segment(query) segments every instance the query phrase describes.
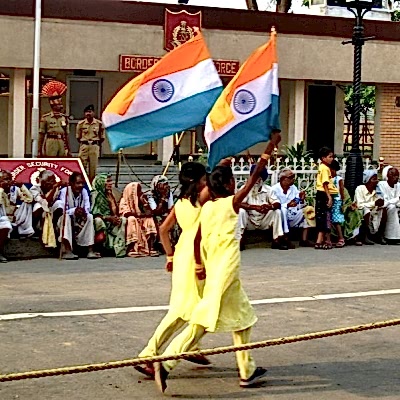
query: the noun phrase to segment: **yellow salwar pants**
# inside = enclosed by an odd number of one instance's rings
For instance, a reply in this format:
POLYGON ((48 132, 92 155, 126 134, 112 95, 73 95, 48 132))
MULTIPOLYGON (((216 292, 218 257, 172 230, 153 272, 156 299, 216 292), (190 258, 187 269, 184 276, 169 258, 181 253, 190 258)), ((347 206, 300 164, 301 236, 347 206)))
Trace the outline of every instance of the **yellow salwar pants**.
POLYGON ((162 320, 156 329, 153 335, 150 339, 147 345, 137 357, 149 357, 153 356, 158 355, 160 350, 165 344, 172 336, 176 332, 181 329, 186 322, 180 318, 175 317, 175 316, 168 312, 162 320))
MULTIPOLYGON (((182 319, 178 317, 172 312, 168 312, 162 320, 156 329, 153 335, 149 340, 147 345, 137 357, 149 357, 159 355, 160 351, 163 347, 177 331, 181 329, 187 322, 182 319)), ((190 351, 196 351, 198 348, 197 343, 192 348, 191 346, 190 351)))
MULTIPOLYGON (((204 327, 200 325, 190 324, 172 341, 163 354, 165 356, 174 355, 188 351, 198 344, 198 343, 207 332, 204 327)), ((256 364, 249 351, 239 351, 235 353, 240 376, 241 379, 247 379, 252 376, 256 369, 256 364)), ((248 343, 250 341, 251 327, 241 331, 232 332, 234 346, 248 343)), ((180 360, 170 360, 162 363, 164 368, 169 372, 176 367, 180 360)))

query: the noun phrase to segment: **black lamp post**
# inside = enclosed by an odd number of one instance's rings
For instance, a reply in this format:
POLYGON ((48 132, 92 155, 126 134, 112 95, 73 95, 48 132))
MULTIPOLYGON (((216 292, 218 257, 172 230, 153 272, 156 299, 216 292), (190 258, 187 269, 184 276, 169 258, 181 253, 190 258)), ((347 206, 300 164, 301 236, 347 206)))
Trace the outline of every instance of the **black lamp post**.
POLYGON ((382 0, 364 1, 355 0, 341 3, 341 6, 346 7, 355 17, 355 24, 353 30, 353 35, 351 40, 342 42, 342 44, 353 44, 354 48, 353 83, 353 92, 352 137, 352 147, 349 155, 347 158, 345 180, 346 186, 351 197, 353 198, 356 187, 362 183, 363 169, 363 162, 361 152, 359 146, 360 133, 361 95, 361 78, 362 56, 362 47, 366 41, 375 37, 365 37, 364 33, 363 18, 367 12, 371 11, 372 8, 382 8, 382 0))

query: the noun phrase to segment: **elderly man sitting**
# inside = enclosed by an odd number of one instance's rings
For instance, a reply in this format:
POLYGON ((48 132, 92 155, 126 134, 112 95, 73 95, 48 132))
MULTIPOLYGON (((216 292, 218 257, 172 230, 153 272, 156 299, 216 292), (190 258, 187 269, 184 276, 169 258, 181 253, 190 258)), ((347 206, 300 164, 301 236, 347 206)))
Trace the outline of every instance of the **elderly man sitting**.
POLYGON ((42 230, 42 242, 47 247, 53 248, 57 247, 54 227, 63 213, 63 209, 58 200, 60 188, 67 186, 67 183, 61 181, 57 183, 55 175, 51 170, 45 170, 40 172, 39 177, 39 184, 31 186, 30 192, 33 196, 34 203, 33 210, 33 225, 35 229, 37 228, 42 230))
POLYGON ((4 248, 6 240, 9 236, 14 227, 18 227, 18 233, 22 236, 31 236, 34 232, 32 225, 32 207, 31 205, 33 198, 28 189, 23 185, 12 181, 12 176, 10 172, 3 169, 0 173, 0 262, 4 263, 8 261, 4 255, 4 248), (16 204, 18 200, 23 202, 17 209, 16 204))
POLYGON ((289 247, 290 245, 288 237, 290 228, 298 227, 303 229, 302 234, 302 239, 299 244, 301 247, 312 247, 315 245, 308 240, 308 231, 310 227, 315 227, 315 220, 306 217, 314 211, 313 207, 305 205, 305 191, 300 192, 294 184, 295 175, 290 168, 283 168, 279 175, 279 183, 272 186, 272 190, 280 202, 281 204, 281 208, 283 229, 289 247))
POLYGON ((384 206, 385 203, 383 199, 377 195, 376 190, 378 184, 377 171, 375 170, 365 170, 363 177, 363 185, 361 185, 356 188, 354 200, 358 207, 358 208, 363 214, 364 223, 360 239, 367 245, 372 245, 375 243, 370 239, 374 238, 376 243, 387 244, 384 238, 384 234, 386 226, 387 210, 384 206))
POLYGON ((383 207, 387 210, 387 219, 384 233, 384 237, 389 244, 397 244, 400 239, 400 226, 398 210, 400 207, 400 185, 398 184, 399 178, 399 173, 398 169, 391 166, 388 166, 383 169, 382 175, 383 180, 378 184, 377 191, 384 201, 383 207))
MULTIPOLYGON (((282 219, 280 210, 281 206, 278 199, 275 194, 271 191, 271 187, 263 183, 268 177, 268 171, 265 169, 255 185, 242 204, 239 213, 239 233, 240 239, 242 239, 245 229, 259 229, 264 230, 272 228, 273 232, 273 242, 271 248, 276 249, 287 250, 288 246, 283 240, 282 219)), ((251 165, 250 174, 252 174, 255 168, 255 165, 251 165)))
POLYGON ((62 258, 66 260, 74 260, 79 258, 72 252, 74 241, 78 246, 88 248, 87 259, 94 259, 101 258, 100 254, 93 251, 95 232, 89 197, 87 191, 84 187, 85 181, 82 173, 77 172, 73 172, 69 179, 69 186, 60 190, 59 199, 54 205, 63 211, 66 210, 66 218, 64 223, 63 218, 59 218, 58 223, 58 227, 60 231, 59 241, 62 242, 62 258))

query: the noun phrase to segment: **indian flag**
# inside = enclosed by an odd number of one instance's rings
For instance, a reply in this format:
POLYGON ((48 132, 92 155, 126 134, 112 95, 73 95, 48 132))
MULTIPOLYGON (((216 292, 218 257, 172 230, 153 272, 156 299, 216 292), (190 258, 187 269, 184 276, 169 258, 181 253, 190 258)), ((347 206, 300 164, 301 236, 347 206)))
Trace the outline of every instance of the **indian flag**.
POLYGON ((196 126, 204 123, 207 115, 222 91, 222 84, 202 35, 199 31, 196 36, 167 54, 152 67, 130 81, 113 97, 102 114, 102 118, 108 136, 112 151, 117 151, 122 148, 135 147, 196 126))
POLYGON ((234 155, 248 148, 257 143, 268 141, 271 133, 275 129, 279 129, 279 101, 278 70, 276 46, 276 32, 272 31, 270 41, 257 49, 246 61, 235 76, 223 91, 207 117, 205 131, 205 138, 209 151, 208 164, 211 169, 223 158, 234 155))

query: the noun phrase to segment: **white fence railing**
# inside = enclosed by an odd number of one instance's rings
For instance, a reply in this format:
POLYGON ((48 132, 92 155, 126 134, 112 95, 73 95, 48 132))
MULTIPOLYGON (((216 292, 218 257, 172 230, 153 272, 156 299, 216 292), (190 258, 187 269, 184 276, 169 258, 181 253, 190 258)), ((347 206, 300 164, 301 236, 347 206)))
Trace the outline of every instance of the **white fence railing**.
MULTIPOLYGON (((269 176, 267 183, 272 186, 277 183, 279 179, 279 172, 284 168, 289 168, 296 174, 295 183, 299 190, 304 190, 310 195, 314 194, 316 177, 318 170, 319 161, 300 159, 301 160, 279 157, 274 161, 269 160, 267 166, 269 176)), ((250 164, 242 157, 238 159, 232 159, 232 163, 231 165, 236 182, 236 188, 239 189, 246 181, 250 173, 250 164)), ((363 160, 364 165, 364 169, 369 169, 380 168, 379 164, 368 159, 363 160)), ((338 173, 339 175, 344 177, 346 169, 346 159, 344 158, 341 160, 337 159, 341 167, 340 171, 338 173)))

